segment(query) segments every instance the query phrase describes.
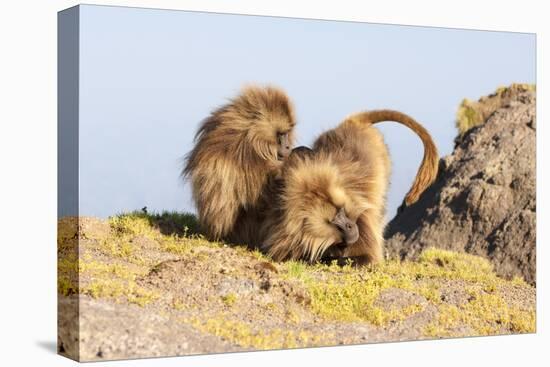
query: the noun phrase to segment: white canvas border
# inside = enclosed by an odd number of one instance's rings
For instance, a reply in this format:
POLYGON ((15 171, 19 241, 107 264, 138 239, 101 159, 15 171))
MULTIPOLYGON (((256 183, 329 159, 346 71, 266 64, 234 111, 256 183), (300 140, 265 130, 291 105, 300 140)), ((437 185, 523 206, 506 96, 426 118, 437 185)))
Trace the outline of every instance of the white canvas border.
MULTIPOLYGON (((55 355, 56 327, 56 275, 55 271, 56 199, 56 12, 78 3, 63 0, 33 1, 3 1, 0 6, 0 32, 2 55, 0 63, 0 125, 0 154, 2 164, 1 193, 1 243, 4 250, 0 267, 2 283, 2 297, 0 317, 2 352, 0 356, 3 365, 20 365, 63 366, 75 363, 55 355)), ((529 335, 461 339, 264 352, 229 354, 116 362, 116 365, 165 366, 173 365, 228 366, 305 364, 309 365, 376 364, 392 365, 455 366, 492 364, 501 366, 542 365, 548 354, 543 346, 549 344, 548 322, 544 310, 549 282, 545 282, 548 259, 548 217, 545 212, 549 197, 544 189, 548 181, 544 160, 547 129, 544 123, 539 123, 537 140, 538 256, 538 283, 537 334, 529 335)), ((546 58, 550 37, 543 1, 510 2, 506 1, 390 1, 378 2, 356 1, 265 1, 235 0, 137 1, 98 1, 93 4, 132 6, 294 17, 493 30, 499 30, 537 33, 538 121, 545 121, 548 100, 545 89, 548 78, 541 65, 550 64, 546 58)))

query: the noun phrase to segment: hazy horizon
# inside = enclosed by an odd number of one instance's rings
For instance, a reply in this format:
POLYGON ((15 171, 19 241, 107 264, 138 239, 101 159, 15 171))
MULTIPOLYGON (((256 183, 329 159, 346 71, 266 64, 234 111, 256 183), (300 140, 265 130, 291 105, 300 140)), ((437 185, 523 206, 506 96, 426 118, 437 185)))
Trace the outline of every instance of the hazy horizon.
MULTIPOLYGON (((534 34, 495 32, 299 19, 101 6, 80 5, 80 214, 103 217, 148 206, 149 211, 169 210, 195 212, 189 186, 180 179, 182 157, 191 149, 193 137, 200 121, 238 92, 247 83, 274 84, 284 89, 295 103, 297 115, 297 145, 310 145, 320 133, 335 126, 347 115, 362 110, 380 108, 396 109, 411 115, 425 126, 432 135, 442 156, 451 153, 456 132, 454 121, 457 108, 463 98, 477 99, 513 82, 536 83, 535 64, 536 39, 534 34)), ((388 197, 388 220, 392 217, 410 186, 422 157, 423 147, 417 136, 405 127, 389 122, 380 125, 393 160, 391 184, 388 197)))

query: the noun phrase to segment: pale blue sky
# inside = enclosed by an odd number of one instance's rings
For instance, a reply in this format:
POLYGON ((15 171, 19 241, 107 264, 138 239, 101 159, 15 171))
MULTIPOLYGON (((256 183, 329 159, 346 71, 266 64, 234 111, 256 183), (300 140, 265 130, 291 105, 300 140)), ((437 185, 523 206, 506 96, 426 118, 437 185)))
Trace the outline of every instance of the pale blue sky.
MULTIPOLYGON (((348 114, 366 109, 383 108, 397 109, 413 116, 431 132, 442 155, 451 153, 455 135, 454 118, 459 103, 464 97, 476 99, 512 82, 535 83, 535 34, 525 34, 357 23, 96 6, 81 6, 80 21, 80 215, 106 216, 147 206, 151 210, 194 211, 189 187, 179 177, 183 156, 192 148, 192 139, 200 121, 237 92, 244 83, 272 83, 284 88, 295 102, 298 117, 297 134, 299 145, 311 145, 315 137, 325 130, 334 127, 348 114)), ((422 156, 422 145, 418 138, 404 127, 389 122, 378 125, 383 132, 393 161, 391 183, 388 200, 388 219, 392 217, 411 184, 422 156)))

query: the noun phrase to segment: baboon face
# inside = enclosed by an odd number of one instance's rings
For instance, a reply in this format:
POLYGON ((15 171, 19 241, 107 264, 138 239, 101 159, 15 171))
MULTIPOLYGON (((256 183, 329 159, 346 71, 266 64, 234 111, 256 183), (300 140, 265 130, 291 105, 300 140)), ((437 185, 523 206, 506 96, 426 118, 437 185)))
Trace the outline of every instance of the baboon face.
POLYGON ((292 133, 293 124, 288 116, 261 116, 255 123, 254 127, 247 131, 246 135, 248 142, 254 149, 259 156, 267 160, 276 161, 282 161, 287 158, 291 151, 293 143, 293 131, 292 133))
POLYGON ((300 228, 301 238, 299 239, 302 255, 312 261, 320 259, 325 251, 332 246, 348 246, 354 244, 359 238, 357 219, 368 207, 368 203, 347 186, 345 180, 345 175, 329 162, 317 162, 313 159, 306 158, 293 169, 288 170, 286 178, 287 182, 285 192, 287 200, 285 216, 294 223, 288 223, 293 227, 300 228))
POLYGON ((259 156, 266 160, 279 162, 287 158, 291 151, 294 140, 293 130, 296 123, 292 106, 286 95, 279 90, 274 88, 265 88, 261 89, 249 89, 244 91, 247 103, 243 104, 241 112, 245 121, 250 121, 250 125, 245 127, 246 144, 249 144, 259 156))

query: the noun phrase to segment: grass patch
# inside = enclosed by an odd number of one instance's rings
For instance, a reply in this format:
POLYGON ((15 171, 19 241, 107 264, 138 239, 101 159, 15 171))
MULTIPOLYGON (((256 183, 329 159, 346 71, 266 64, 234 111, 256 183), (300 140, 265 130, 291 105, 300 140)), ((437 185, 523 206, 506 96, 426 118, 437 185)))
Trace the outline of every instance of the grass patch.
POLYGON ((198 222, 194 214, 187 213, 183 213, 167 211, 160 213, 149 213, 142 211, 132 211, 134 212, 120 214, 109 218, 110 223, 113 228, 124 233, 129 233, 135 235, 152 235, 151 230, 157 230, 166 235, 174 234, 180 236, 188 236, 200 234, 198 222))
POLYGON ((284 264, 285 271, 282 276, 287 279, 295 279, 303 281, 308 281, 312 279, 311 270, 309 265, 301 261, 289 261, 284 264))

